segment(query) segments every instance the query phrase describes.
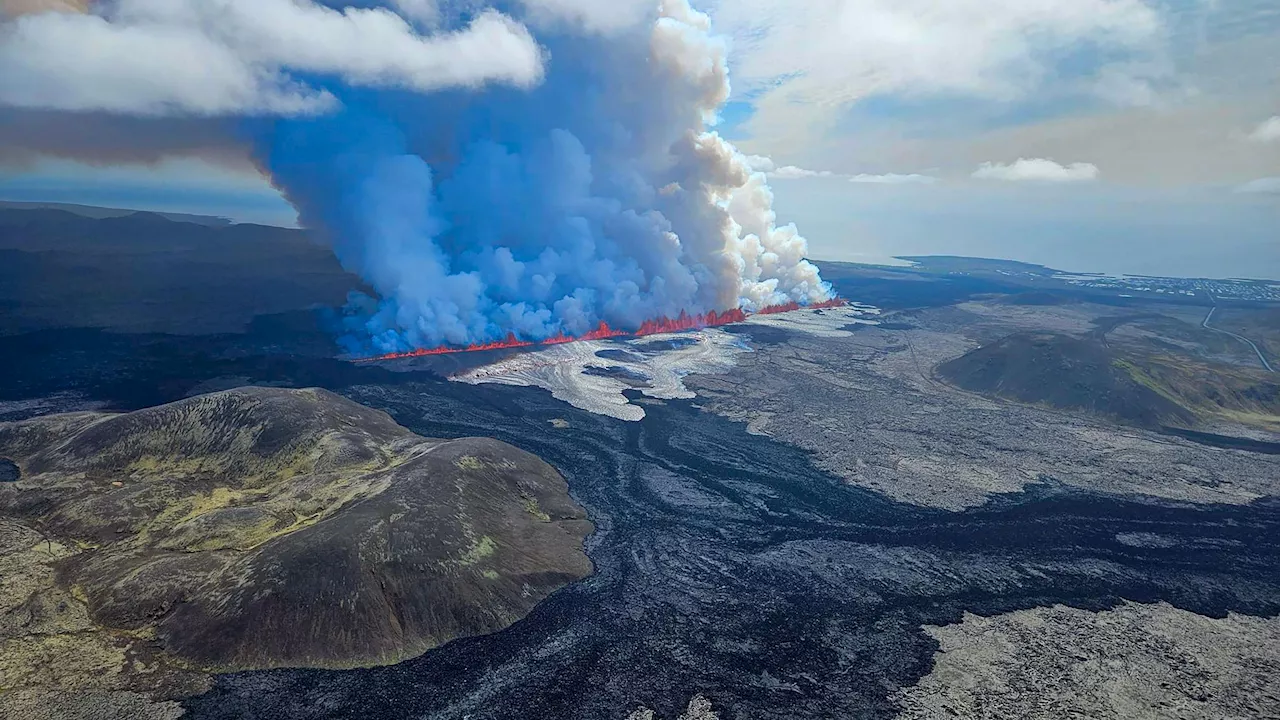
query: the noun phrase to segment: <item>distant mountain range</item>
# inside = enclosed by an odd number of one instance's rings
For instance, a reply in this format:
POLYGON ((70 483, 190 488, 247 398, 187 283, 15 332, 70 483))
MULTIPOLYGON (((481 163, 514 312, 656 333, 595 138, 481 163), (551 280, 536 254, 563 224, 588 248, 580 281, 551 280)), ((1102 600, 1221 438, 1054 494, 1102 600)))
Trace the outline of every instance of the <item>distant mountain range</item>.
POLYGON ((172 221, 215 227, 227 226, 233 224, 229 218, 180 213, 158 212, 129 209, 110 208, 66 203, 0 201, 0 209, 21 210, 59 210, 92 219, 118 218, 139 214, 154 214, 172 221))
POLYGON ((330 249, 299 230, 251 224, 233 224, 217 218, 78 206, 0 203, 0 335, 58 328, 101 328, 121 332, 163 332, 185 334, 242 331, 255 316, 343 305, 350 291, 362 288, 360 279, 345 272, 330 249))

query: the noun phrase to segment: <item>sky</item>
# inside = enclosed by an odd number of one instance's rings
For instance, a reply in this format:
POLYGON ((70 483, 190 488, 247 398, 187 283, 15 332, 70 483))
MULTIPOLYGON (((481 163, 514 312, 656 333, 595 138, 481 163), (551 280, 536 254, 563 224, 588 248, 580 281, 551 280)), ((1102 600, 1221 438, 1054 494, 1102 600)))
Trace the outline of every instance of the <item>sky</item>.
MULTIPOLYGON (((724 0, 693 0, 727 42, 732 91, 714 123, 770 180, 780 221, 797 223, 814 258, 874 262, 898 255, 957 254, 1026 260, 1073 271, 1280 279, 1280 2, 1271 0, 724 0)), ((81 0, 0 0, 0 66, 24 69, 0 79, 0 199, 58 201, 214 214, 251 222, 293 224, 297 215, 220 124, 222 112, 319 112, 332 100, 321 91, 261 71, 280 56, 313 72, 343 72, 355 82, 379 82, 391 75, 432 79, 415 90, 473 82, 470 72, 518 85, 538 82, 539 68, 525 37, 498 21, 457 36, 413 44, 394 28, 367 26, 361 38, 383 54, 359 51, 338 58, 309 55, 306 42, 246 40, 255 60, 229 57, 205 37, 168 39, 179 52, 199 54, 199 71, 156 97, 154 84, 139 82, 121 91, 86 69, 71 80, 39 74, 58 63, 30 60, 55 46, 48 37, 12 31, 32 11, 59 5, 82 11, 81 0), (471 40, 497 37, 510 51, 502 62, 477 56, 471 40), (162 123, 149 115, 172 114, 175 103, 188 118, 162 123)), ((645 9, 631 0, 522 0, 529 14, 605 28, 645 9)), ((429 0, 397 0, 403 14, 429 28, 443 11, 429 0)), ((333 49, 357 42, 344 29, 318 23, 306 29, 333 49)), ((113 83, 137 68, 99 63, 113 83)), ((92 58, 79 58, 81 69, 96 67, 92 58)))

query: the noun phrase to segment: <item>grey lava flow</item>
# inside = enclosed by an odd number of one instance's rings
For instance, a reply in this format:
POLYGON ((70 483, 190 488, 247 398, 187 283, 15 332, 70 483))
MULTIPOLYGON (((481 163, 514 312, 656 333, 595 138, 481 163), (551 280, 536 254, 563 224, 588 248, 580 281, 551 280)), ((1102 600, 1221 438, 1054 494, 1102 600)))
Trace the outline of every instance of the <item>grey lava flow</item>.
POLYGON ((991 614, 1060 603, 1091 609, 1111 608, 1123 599, 1167 602, 1205 615, 1280 611, 1280 510, 1273 503, 1202 507, 1129 502, 1047 486, 957 514, 895 503, 815 470, 805 454, 680 402, 650 407, 644 422, 625 423, 568 409, 537 391, 513 388, 469 389, 411 380, 401 385, 357 384, 345 389, 349 398, 388 410, 397 421, 419 433, 447 437, 487 432, 546 458, 562 472, 598 527, 587 548, 597 572, 590 578, 557 593, 516 626, 493 636, 457 641, 416 660, 373 670, 252 672, 219 677, 213 691, 187 703, 193 718, 609 718, 641 703, 673 718, 695 694, 707 695, 727 718, 893 717, 893 693, 928 673, 937 644, 920 626, 957 622, 964 612, 991 614), (1138 531, 1176 539, 1178 547, 1137 547, 1120 539, 1138 531))

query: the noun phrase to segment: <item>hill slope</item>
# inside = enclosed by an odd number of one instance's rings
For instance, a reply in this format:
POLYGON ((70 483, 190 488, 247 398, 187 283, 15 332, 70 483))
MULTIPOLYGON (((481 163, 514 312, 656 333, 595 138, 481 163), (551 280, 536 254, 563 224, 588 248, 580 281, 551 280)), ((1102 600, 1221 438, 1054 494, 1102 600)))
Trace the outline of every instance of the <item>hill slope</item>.
POLYGON ((8 570, 12 582, 0 615, 25 606, 29 621, 0 627, 0 642, 15 639, 26 651, 10 659, 22 666, 61 630, 71 633, 92 630, 130 644, 133 655, 177 656, 179 668, 222 669, 281 667, 340 667, 394 663, 455 638, 495 631, 513 623, 554 590, 591 572, 581 543, 592 527, 555 470, 534 456, 491 439, 431 440, 414 435, 387 416, 325 391, 250 388, 209 395, 123 415, 81 413, 0 426, 0 453, 21 471, 16 482, 0 483, 0 525, 17 545, 11 558, 30 554, 30 562, 8 570), (68 602, 87 616, 61 626, 68 602))
POLYGON ((1020 333, 1006 337, 939 366, 938 371, 943 378, 964 389, 1028 403, 1043 404, 1059 408, 1085 411, 1107 416, 1120 421, 1145 427, 1195 424, 1195 415, 1165 395, 1140 382, 1098 341, 1050 333, 1020 333))

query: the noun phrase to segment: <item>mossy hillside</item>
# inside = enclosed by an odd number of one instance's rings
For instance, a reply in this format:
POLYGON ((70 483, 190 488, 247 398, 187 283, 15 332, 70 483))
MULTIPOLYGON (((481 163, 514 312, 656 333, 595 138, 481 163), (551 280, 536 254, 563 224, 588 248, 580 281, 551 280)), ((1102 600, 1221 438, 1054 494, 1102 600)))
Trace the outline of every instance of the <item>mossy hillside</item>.
POLYGON ((76 633, 97 638, 84 657, 99 657, 103 674, 134 672, 112 652, 100 652, 102 642, 144 647, 177 672, 276 667, 353 667, 398 662, 449 640, 504 628, 557 587, 591 572, 581 546, 590 525, 556 472, 535 457, 499 442, 485 439, 431 440, 413 435, 385 415, 326 392, 251 388, 195 398, 126 415, 82 414, 0 426, 0 454, 19 464, 21 479, 0 489, 0 517, 51 543, 56 556, 47 563, 30 554, 14 553, 9 576, 30 578, 18 594, 56 593, 83 610, 79 628, 64 627, 49 634, 61 643, 76 633))

